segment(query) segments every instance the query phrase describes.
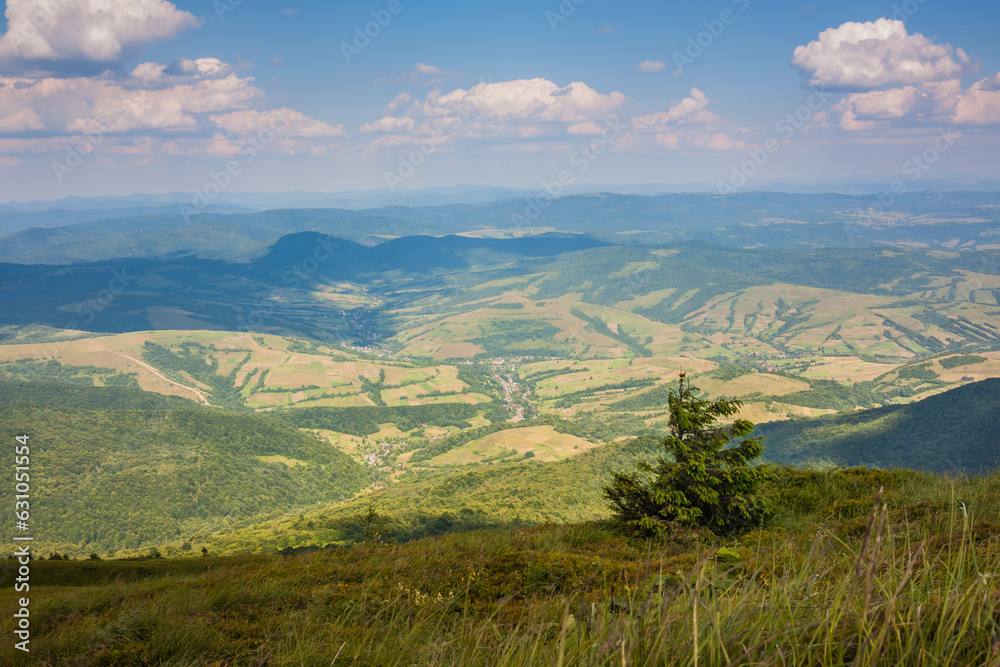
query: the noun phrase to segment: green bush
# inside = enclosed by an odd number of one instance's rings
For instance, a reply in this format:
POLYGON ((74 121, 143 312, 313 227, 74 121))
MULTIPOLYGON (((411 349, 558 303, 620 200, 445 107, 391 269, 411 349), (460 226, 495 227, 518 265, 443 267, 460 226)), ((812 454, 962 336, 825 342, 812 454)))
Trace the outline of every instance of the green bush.
POLYGON ((670 434, 661 441, 665 453, 655 465, 640 461, 634 473, 614 472, 612 483, 603 488, 617 518, 628 527, 649 534, 663 534, 678 526, 702 526, 717 531, 733 531, 759 522, 769 510, 767 499, 758 492, 759 487, 773 476, 771 466, 748 466, 763 453, 762 438, 750 438, 755 426, 747 420, 736 419, 731 426, 717 426, 719 419, 737 414, 742 405, 739 401, 722 399, 714 401, 698 398, 698 390, 690 385, 685 373, 681 373, 677 391, 671 390, 668 400, 670 434), (744 438, 734 446, 729 445, 738 438, 744 438))

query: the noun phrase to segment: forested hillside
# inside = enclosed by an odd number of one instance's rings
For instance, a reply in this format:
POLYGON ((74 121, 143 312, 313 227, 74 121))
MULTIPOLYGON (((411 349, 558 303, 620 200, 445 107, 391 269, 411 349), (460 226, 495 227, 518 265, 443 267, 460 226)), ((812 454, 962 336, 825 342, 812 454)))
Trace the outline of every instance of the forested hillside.
MULTIPOLYGON (((139 410, 132 408, 86 410, 27 404, 23 401, 0 404, 0 433, 29 435, 31 449, 32 515, 38 549, 51 548, 86 553, 150 547, 177 540, 182 542, 202 532, 249 524, 302 507, 349 498, 369 481, 367 474, 351 457, 307 434, 266 416, 232 414, 204 409, 139 410)), ((12 486, 0 490, 0 502, 13 506, 12 486)), ((85 404, 66 391, 70 403, 85 404)))
POLYGON ((1000 379, 991 379, 954 389, 909 405, 893 406, 810 419, 803 419, 758 425, 757 433, 766 437, 765 456, 767 460, 798 465, 812 464, 848 466, 864 465, 883 468, 905 468, 943 473, 992 474, 1000 467, 1000 379))

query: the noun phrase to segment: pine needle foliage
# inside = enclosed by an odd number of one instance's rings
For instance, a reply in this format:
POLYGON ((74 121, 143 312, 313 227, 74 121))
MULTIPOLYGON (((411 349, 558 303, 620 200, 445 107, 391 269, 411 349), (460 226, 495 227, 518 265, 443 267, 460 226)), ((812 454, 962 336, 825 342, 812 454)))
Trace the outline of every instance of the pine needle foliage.
POLYGON ((649 535, 662 535, 679 526, 688 527, 701 526, 717 532, 730 533, 759 524, 770 510, 770 500, 761 493, 762 485, 774 475, 770 465, 750 465, 763 453, 763 437, 751 437, 755 424, 738 418, 727 426, 719 422, 738 413, 743 404, 737 400, 699 398, 699 389, 691 385, 685 373, 680 373, 678 388, 670 390, 668 398, 670 432, 662 441, 663 453, 655 463, 640 462, 634 472, 613 472, 612 482, 604 487, 604 493, 617 519, 630 529, 649 535))

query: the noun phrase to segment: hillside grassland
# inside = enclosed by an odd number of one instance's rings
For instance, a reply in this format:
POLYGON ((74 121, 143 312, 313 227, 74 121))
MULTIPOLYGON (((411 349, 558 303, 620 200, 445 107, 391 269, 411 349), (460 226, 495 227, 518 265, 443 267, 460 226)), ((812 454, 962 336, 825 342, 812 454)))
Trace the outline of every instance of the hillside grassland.
POLYGON ((556 461, 582 453, 597 446, 595 443, 570 434, 560 433, 548 426, 539 426, 505 430, 473 441, 430 459, 427 463, 434 466, 476 463, 489 459, 500 459, 527 455, 541 462, 556 461))
MULTIPOLYGON (((32 565, 32 654, 11 657, 11 665, 220 664, 348 664, 563 665, 826 664, 993 664, 1000 599, 994 572, 1000 562, 999 479, 954 480, 905 472, 852 469, 822 473, 784 468, 768 491, 780 497, 779 511, 767 524, 738 537, 722 538, 696 530, 653 541, 623 536, 607 523, 548 524, 525 529, 495 528, 416 540, 394 545, 377 542, 276 555, 109 561, 35 561, 32 565)), ((14 590, 6 585, 0 592, 5 604, 13 604, 14 590)), ((0 624, 9 634, 13 619, 5 617, 0 624)))

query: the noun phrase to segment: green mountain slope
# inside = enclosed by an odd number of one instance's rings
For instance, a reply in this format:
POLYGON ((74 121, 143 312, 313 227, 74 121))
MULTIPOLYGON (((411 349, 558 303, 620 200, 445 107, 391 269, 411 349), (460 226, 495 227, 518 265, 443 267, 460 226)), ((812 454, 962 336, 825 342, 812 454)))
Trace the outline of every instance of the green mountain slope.
POLYGON ((278 519, 231 533, 210 535, 206 541, 212 552, 243 552, 309 545, 359 541, 365 539, 360 519, 371 504, 386 521, 383 527, 388 537, 403 541, 434 535, 504 526, 509 527, 541 524, 549 521, 573 522, 606 517, 608 512, 602 489, 613 471, 633 468, 638 460, 651 460, 660 452, 658 438, 647 436, 623 442, 616 442, 558 462, 497 463, 407 475, 400 481, 383 489, 348 502, 278 519))
POLYGON ((844 466, 863 465, 886 468, 907 468, 938 472, 977 474, 994 472, 1000 463, 1000 379, 991 379, 960 387, 909 405, 887 407, 820 418, 771 423, 758 426, 757 433, 766 437, 765 456, 768 460, 790 464, 828 463, 844 466))
MULTIPOLYGON (((80 551, 137 548, 190 537, 201 531, 240 526, 306 506, 348 498, 369 482, 365 470, 347 455, 275 419, 258 415, 236 415, 204 409, 191 411, 87 410, 9 403, 0 406, 0 434, 28 434, 31 451, 30 469, 32 525, 38 549, 54 548, 80 551)), ((0 490, 0 502, 13 507, 13 484, 0 490)))
POLYGON ((71 408, 81 410, 193 410, 201 408, 200 404, 182 398, 162 395, 126 387, 94 387, 78 386, 56 382, 21 382, 0 380, 0 404, 23 404, 41 406, 71 408))

